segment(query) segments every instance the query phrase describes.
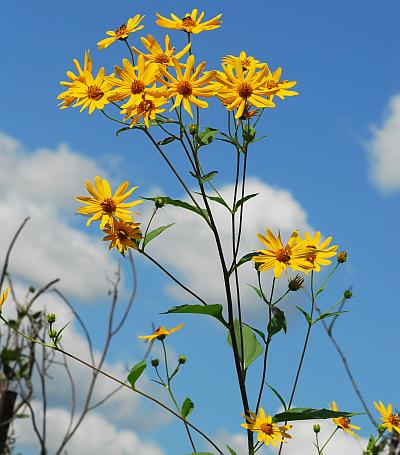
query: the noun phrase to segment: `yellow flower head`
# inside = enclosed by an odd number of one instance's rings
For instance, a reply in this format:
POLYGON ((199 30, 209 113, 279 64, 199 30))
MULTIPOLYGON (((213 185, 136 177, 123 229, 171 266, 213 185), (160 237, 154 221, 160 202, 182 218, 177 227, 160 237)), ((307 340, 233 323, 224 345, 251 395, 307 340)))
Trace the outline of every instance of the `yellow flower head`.
POLYGON ((138 244, 134 241, 142 238, 141 230, 137 227, 141 224, 139 223, 127 223, 121 220, 114 220, 113 225, 107 225, 104 229, 104 233, 107 234, 103 239, 103 241, 110 241, 109 250, 113 249, 116 246, 121 254, 125 255, 126 251, 131 248, 138 249, 138 244))
POLYGON ((137 104, 148 91, 150 85, 154 83, 157 70, 157 65, 145 61, 143 55, 139 55, 137 65, 135 68, 127 58, 123 59, 123 69, 115 65, 115 70, 119 78, 112 76, 108 78, 108 79, 111 84, 116 87, 111 93, 111 99, 114 101, 122 100, 129 97, 129 100, 121 107, 128 107, 137 104))
POLYGON ((287 96, 294 96, 298 95, 298 92, 289 89, 293 87, 297 84, 297 81, 292 81, 284 80, 280 81, 281 74, 282 72, 282 68, 278 68, 274 73, 269 73, 268 77, 266 81, 265 88, 271 92, 269 98, 272 102, 273 97, 276 96, 283 100, 287 96))
POLYGON ((7 287, 3 293, 1 294, 0 299, 0 313, 2 310, 3 305, 7 298, 9 292, 9 288, 7 287))
POLYGON ((192 54, 187 60, 184 74, 179 63, 174 57, 173 61, 176 73, 176 77, 172 76, 164 67, 159 66, 159 70, 163 78, 157 75, 157 80, 167 88, 167 93, 168 98, 175 97, 175 102, 171 110, 183 104, 184 109, 193 117, 191 106, 193 104, 201 108, 208 108, 208 103, 197 97, 210 97, 214 95, 214 89, 210 86, 203 87, 214 77, 212 71, 200 77, 199 77, 206 64, 204 61, 194 69, 195 58, 192 54))
POLYGON ((252 412, 249 412, 250 416, 242 414, 248 423, 241 424, 242 427, 258 433, 257 436, 257 440, 264 443, 266 446, 270 444, 276 447, 280 443, 285 442, 284 437, 289 439, 293 438, 286 432, 293 427, 290 425, 285 425, 279 426, 275 423, 272 422, 272 416, 266 416, 264 410, 260 406, 259 412, 259 416, 252 412))
POLYGON ((198 17, 198 9, 193 9, 191 13, 187 13, 182 19, 171 13, 171 19, 162 16, 158 13, 156 13, 157 17, 156 24, 162 27, 175 30, 180 30, 189 33, 197 34, 201 32, 215 29, 220 27, 221 21, 219 20, 222 16, 222 13, 216 16, 210 20, 203 22, 201 22, 204 17, 204 12, 201 12, 198 17))
MULTIPOLYGON (((362 429, 358 426, 352 425, 349 418, 345 417, 341 417, 337 418, 332 418, 333 421, 337 426, 338 427, 342 429, 349 434, 358 438, 360 438, 361 437, 351 430, 360 430, 362 429)), ((337 405, 335 401, 332 401, 332 405, 329 405, 329 408, 334 411, 338 411, 338 409, 337 405)))
POLYGON ((320 266, 323 266, 331 264, 331 262, 328 258, 335 256, 338 245, 329 246, 332 240, 332 237, 329 237, 322 242, 321 241, 321 232, 316 232, 312 238, 309 232, 305 232, 305 248, 309 250, 309 253, 306 257, 306 261, 309 262, 312 267, 316 272, 320 272, 320 266))
POLYGON ((150 54, 146 54, 142 52, 135 47, 131 47, 137 55, 143 55, 146 61, 159 64, 165 66, 173 66, 172 56, 178 60, 190 50, 191 43, 187 44, 181 51, 174 54, 176 48, 170 45, 170 39, 168 35, 165 36, 165 50, 162 49, 161 45, 157 42, 155 38, 148 34, 147 37, 142 37, 141 40, 144 46, 150 54))
POLYGON ((238 57, 237 56, 229 55, 222 57, 221 62, 226 65, 230 66, 232 68, 236 67, 235 66, 235 58, 239 58, 242 66, 243 71, 245 71, 249 70, 254 61, 256 68, 261 68, 265 65, 264 63, 260 63, 260 61, 253 58, 255 57, 251 56, 247 56, 245 51, 241 51, 238 57))
POLYGON ((382 425, 387 428, 390 433, 394 430, 400 434, 400 416, 396 413, 394 415, 393 410, 391 403, 386 408, 381 400, 379 403, 374 402, 374 406, 381 415, 382 425))
MULTIPOLYGON (((61 86, 71 88, 76 80, 83 82, 85 81, 85 72, 92 72, 92 61, 90 57, 90 52, 88 49, 84 54, 84 60, 83 69, 77 59, 72 59, 78 73, 78 75, 71 71, 67 71, 67 76, 70 81, 61 81, 60 84, 61 86)), ((69 93, 69 90, 62 92, 58 98, 62 100, 60 104, 60 109, 64 109, 70 106, 70 104, 76 100, 77 98, 69 93)))
MULTIPOLYGON (((155 120, 157 114, 165 112, 166 108, 161 107, 168 103, 168 99, 163 96, 144 95, 143 98, 134 105, 132 105, 125 109, 121 110, 121 114, 125 114, 124 122, 130 118, 132 118, 130 126, 131 128, 137 124, 142 118, 146 126, 148 129, 150 125, 149 120, 155 120)), ((153 90, 153 94, 155 94, 157 90, 153 90)))
POLYGON ((237 109, 235 116, 236 120, 242 117, 245 107, 249 104, 258 108, 268 108, 275 107, 274 103, 267 98, 270 92, 265 86, 269 69, 265 63, 261 69, 257 71, 257 64, 255 60, 250 64, 248 71, 243 71, 242 63, 240 57, 234 57, 234 68, 229 64, 223 65, 223 71, 216 71, 215 74, 216 83, 213 84, 218 94, 218 98, 225 104, 227 109, 231 111, 237 109))
POLYGON ((170 334, 179 330, 185 325, 181 324, 174 328, 172 328, 167 330, 164 325, 156 329, 153 333, 154 334, 143 336, 138 336, 139 339, 142 339, 147 341, 151 341, 155 339, 161 340, 165 339, 166 336, 170 335, 170 334))
POLYGON ((128 19, 128 22, 119 26, 115 31, 107 31, 106 33, 109 37, 102 40, 97 43, 99 49, 103 49, 106 48, 116 41, 119 40, 126 40, 129 36, 131 34, 141 29, 145 26, 139 25, 142 20, 145 17, 138 14, 132 18, 128 19))
POLYGON ((257 250, 258 255, 254 256, 252 260, 256 263, 259 271, 265 271, 269 269, 274 269, 274 277, 279 278, 284 270, 286 271, 289 265, 294 270, 299 270, 308 272, 312 267, 305 259, 305 255, 304 242, 299 235, 297 230, 294 231, 286 245, 283 245, 279 231, 277 238, 269 229, 266 229, 266 237, 258 233, 257 237, 268 249, 257 250))
POLYGON ((129 223, 133 222, 132 212, 128 209, 142 202, 142 199, 127 203, 123 203, 132 193, 138 187, 134 187, 127 191, 129 185, 128 181, 123 182, 112 196, 110 186, 107 180, 96 176, 94 180, 95 186, 86 180, 86 188, 92 197, 78 196, 76 200, 86 205, 77 209, 77 212, 82 215, 91 216, 87 222, 88 227, 92 221, 101 220, 100 229, 103 229, 107 225, 113 226, 115 219, 129 223))

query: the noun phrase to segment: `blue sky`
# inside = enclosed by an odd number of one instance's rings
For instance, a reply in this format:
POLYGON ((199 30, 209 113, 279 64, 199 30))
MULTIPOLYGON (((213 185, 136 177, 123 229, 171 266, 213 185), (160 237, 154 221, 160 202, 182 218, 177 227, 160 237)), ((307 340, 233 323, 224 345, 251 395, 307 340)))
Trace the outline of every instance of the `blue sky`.
MULTIPOLYGON (((96 45, 106 30, 113 29, 138 12, 145 15, 143 32, 162 38, 165 32, 154 24, 155 11, 167 16, 171 10, 180 16, 195 7, 206 11, 206 18, 223 12, 222 28, 195 36, 193 50, 198 61, 207 60, 207 69, 217 68, 222 54, 237 54, 242 50, 275 68, 282 65, 284 78, 297 80, 300 96, 286 99, 264 115, 259 130, 270 137, 256 143, 250 152, 248 174, 260 188, 288 191, 302 213, 299 219, 311 227, 333 237, 335 242, 348 251, 350 260, 338 273, 323 305, 328 305, 345 289, 352 286, 354 297, 349 303, 350 312, 337 321, 336 335, 348 356, 355 375, 368 402, 375 400, 398 403, 397 391, 399 368, 394 360, 399 320, 397 267, 399 218, 400 160, 398 153, 385 153, 396 137, 399 150, 400 113, 393 101, 400 92, 400 74, 398 21, 400 5, 393 0, 383 2, 361 1, 267 3, 257 0, 247 4, 235 1, 166 2, 149 1, 144 3, 120 0, 116 6, 102 0, 95 2, 70 1, 66 7, 47 0, 34 3, 23 0, 17 4, 9 2, 2 6, 2 28, 0 82, 2 88, 1 133, 21 144, 24 151, 21 159, 28 163, 40 148, 56 152, 63 143, 70 152, 86 160, 87 169, 103 169, 114 183, 127 179, 139 186, 138 195, 148 195, 161 190, 170 196, 182 197, 182 191, 149 144, 137 134, 114 135, 116 128, 99 113, 90 116, 75 109, 59 111, 56 98, 60 90, 58 83, 72 67, 72 57, 81 61, 84 49, 91 48, 95 69, 104 66, 108 72, 126 56, 124 47, 118 43, 103 51, 96 51, 96 45)), ((196 403, 195 420, 213 436, 223 430, 231 434, 239 433, 240 407, 235 384, 228 378, 233 369, 223 331, 208 320, 186 317, 186 328, 168 341, 176 354, 184 353, 190 360, 179 381, 182 400, 188 393, 196 403)), ((334 398, 348 410, 361 410, 338 357, 321 328, 313 333, 295 403, 299 406, 323 407, 334 398)), ((178 301, 164 288, 170 283, 150 265, 138 260, 139 286, 135 309, 112 352, 113 361, 125 361, 139 358, 144 349, 134 337, 149 331, 151 322, 173 326, 182 320, 158 315, 178 301)), ((277 336, 270 362, 270 382, 287 397, 294 373, 305 328, 302 319, 289 309, 289 334, 277 336)), ((169 455, 189 452, 181 427, 170 422, 153 431, 131 428, 118 422, 119 426, 138 432, 141 439, 153 441, 169 455)), ((91 300, 73 296, 99 344, 99 331, 104 325, 106 300, 97 296, 91 300)), ((60 208, 56 218, 74 230, 97 239, 99 262, 111 261, 96 229, 86 231, 84 220, 74 215, 74 201, 60 208)), ((233 182, 233 171, 227 169, 231 156, 225 147, 217 146, 203 152, 208 170, 222 169, 215 181, 223 188, 233 182)), ((216 101, 205 115, 208 125, 220 125, 226 114, 216 101)), ((42 160, 42 169, 48 168, 55 186, 66 178, 62 166, 48 166, 49 153, 42 160)), ((170 36, 178 49, 185 44, 185 35, 170 31, 170 36)), ((274 412, 280 407, 274 398, 266 395, 264 407, 274 412)), ((23 282, 41 280, 20 270, 15 270, 23 282)), ((75 189, 75 194, 84 194, 84 178, 92 180, 95 175, 86 175, 75 189)), ((371 429, 366 418, 359 418, 365 437, 371 429)), ((167 261, 185 279, 185 273, 170 256, 167 261)), ((193 237, 190 251, 203 250, 204 246, 193 237)), ((174 237, 165 236, 161 250, 166 252, 174 237)), ((257 248, 256 231, 263 228, 256 224, 250 244, 257 248)), ((172 148, 167 151, 180 165, 179 153, 172 148)), ((266 206, 264 228, 270 222, 266 206)), ((140 31, 131 43, 138 45, 140 31)), ((151 208, 147 206, 140 210, 147 215, 151 208)), ((155 243, 151 252, 157 255, 159 251, 155 243)), ((111 256, 114 262, 121 260, 116 253, 111 256)), ((34 171, 27 165, 23 175, 34 171)), ((272 199, 268 200, 274 208, 278 203, 272 199)), ((10 181, 7 194, 12 194, 10 181)))

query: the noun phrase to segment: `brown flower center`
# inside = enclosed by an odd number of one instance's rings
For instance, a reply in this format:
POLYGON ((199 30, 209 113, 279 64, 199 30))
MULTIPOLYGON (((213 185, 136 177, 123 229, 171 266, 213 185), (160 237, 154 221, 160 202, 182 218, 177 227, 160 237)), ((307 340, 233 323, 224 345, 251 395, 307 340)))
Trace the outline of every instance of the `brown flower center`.
POLYGON ((113 199, 112 198, 108 198, 101 202, 100 205, 104 213, 111 215, 113 215, 114 214, 117 207, 117 205, 113 199))
POLYGON ((260 430, 264 433, 268 435, 274 434, 272 433, 274 432, 273 425, 270 423, 262 423, 260 426, 260 430))
POLYGON ((143 92, 145 88, 145 84, 142 81, 138 80, 134 80, 131 85, 131 93, 134 94, 139 94, 143 92))
POLYGON ((127 28, 126 24, 123 24, 115 30, 115 32, 117 39, 124 40, 122 39, 126 39, 122 37, 127 34, 127 28))
POLYGON ((346 429, 348 429, 350 425, 350 419, 346 417, 340 417, 342 418, 338 418, 338 423, 340 423, 340 427, 341 426, 346 429))
POLYGON ((398 415, 390 414, 388 417, 389 422, 394 426, 400 426, 400 417, 398 415))
POLYGON ((246 99, 251 96, 252 92, 253 94, 253 89, 251 85, 246 82, 242 82, 239 86, 238 89, 238 93, 240 97, 246 99))
POLYGON ((154 58, 154 62, 157 63, 164 64, 168 64, 170 59, 169 58, 166 54, 162 53, 163 54, 159 54, 154 58))
POLYGON ((187 32, 190 33, 195 26, 196 26, 196 22, 190 17, 192 16, 187 16, 182 19, 182 29, 187 32))
POLYGON ((184 97, 187 97, 191 95, 193 90, 192 91, 192 86, 189 81, 183 80, 179 82, 176 87, 177 92, 184 97))
POLYGON ((267 80, 266 85, 267 89, 271 89, 278 88, 278 84, 275 80, 271 79, 269 80, 267 80))
POLYGON ((87 90, 87 94, 88 98, 92 99, 96 101, 100 100, 104 95, 104 92, 96 85, 91 85, 93 86, 89 86, 87 90))
POLYGON ((289 264, 291 257, 290 252, 287 248, 283 248, 276 251, 275 256, 278 261, 283 263, 285 264, 289 264))
POLYGON ((142 101, 141 101, 138 107, 138 111, 141 113, 144 113, 153 111, 155 109, 155 105, 153 101, 149 100, 144 100, 142 101))
POLYGON ((121 229, 118 229, 116 233, 117 237, 120 241, 129 238, 129 237, 125 230, 121 229))

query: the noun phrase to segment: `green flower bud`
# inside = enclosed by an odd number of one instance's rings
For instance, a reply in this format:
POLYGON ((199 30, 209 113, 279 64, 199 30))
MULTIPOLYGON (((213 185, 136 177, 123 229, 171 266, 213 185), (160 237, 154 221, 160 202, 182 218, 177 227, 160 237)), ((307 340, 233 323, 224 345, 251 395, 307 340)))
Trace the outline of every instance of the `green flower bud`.
POLYGON ((56 320, 56 315, 53 313, 49 313, 47 316, 47 321, 49 324, 53 324, 56 320))
POLYGON ((162 197, 156 197, 154 202, 157 209, 161 208, 165 205, 164 201, 162 197))
POLYGON ((189 124, 188 129, 189 129, 189 133, 193 136, 197 134, 198 132, 198 125, 196 124, 189 124))
POLYGON ((178 359, 178 363, 182 365, 183 364, 185 364, 187 360, 185 356, 184 355, 180 355, 178 359))
POLYGON ((344 251, 339 252, 337 256, 337 262, 339 263, 343 263, 347 261, 347 256, 348 258, 347 252, 343 250, 344 251))
POLYGON ((318 434, 320 432, 321 428, 319 424, 315 424, 314 426, 313 424, 313 429, 314 433, 318 434))
POLYGON ((352 294, 351 290, 345 290, 343 296, 345 299, 349 299, 352 298, 353 294, 352 294))
POLYGON ((51 329, 53 330, 49 330, 49 334, 48 332, 50 338, 52 339, 56 339, 58 334, 57 330, 51 329))
POLYGON ((28 290, 29 293, 34 293, 35 292, 35 288, 32 286, 30 286, 28 290))
POLYGON ((160 362, 159 359, 156 358, 151 360, 151 365, 154 367, 158 367, 160 362))

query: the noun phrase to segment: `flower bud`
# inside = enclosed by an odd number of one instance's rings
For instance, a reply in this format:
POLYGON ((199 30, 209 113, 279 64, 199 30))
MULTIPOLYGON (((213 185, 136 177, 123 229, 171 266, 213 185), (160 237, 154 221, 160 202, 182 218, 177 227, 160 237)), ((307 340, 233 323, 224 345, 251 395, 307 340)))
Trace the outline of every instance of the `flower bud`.
POLYGON ((318 434, 320 432, 321 428, 319 424, 315 424, 314 426, 313 424, 313 430, 315 434, 318 434))
POLYGON ((339 263, 343 263, 347 261, 347 256, 348 258, 347 252, 343 250, 344 251, 340 251, 337 256, 337 262, 339 263))
POLYGON ((32 286, 30 286, 28 290, 29 293, 34 293, 35 292, 35 288, 32 286))
POLYGON ((353 294, 352 294, 351 290, 345 290, 343 294, 343 296, 345 299, 349 299, 352 298, 353 294))
POLYGON ((53 313, 49 313, 47 316, 47 321, 49 324, 53 324, 56 320, 56 315, 53 313))
POLYGON ((156 197, 154 202, 157 209, 162 208, 165 204, 165 203, 162 197, 156 197))
POLYGON ((190 135, 194 136, 195 135, 198 133, 198 125, 196 124, 189 124, 188 128, 189 130, 190 135))
POLYGON ((183 364, 185 364, 187 360, 185 356, 184 355, 180 355, 178 359, 178 363, 182 365, 183 364))
POLYGON ((157 367, 158 367, 160 362, 159 359, 156 358, 151 360, 151 365, 156 368, 157 367))
POLYGON ((56 339, 58 334, 57 330, 51 329, 53 330, 49 330, 49 334, 48 332, 50 338, 52 339, 56 339))
POLYGON ((381 434, 382 434, 386 431, 386 427, 385 426, 381 424, 382 425, 378 425, 377 427, 377 431, 381 434))
POLYGON ((295 277, 290 279, 288 283, 288 289, 291 291, 297 291, 303 287, 304 283, 304 278, 297 274, 295 277))

